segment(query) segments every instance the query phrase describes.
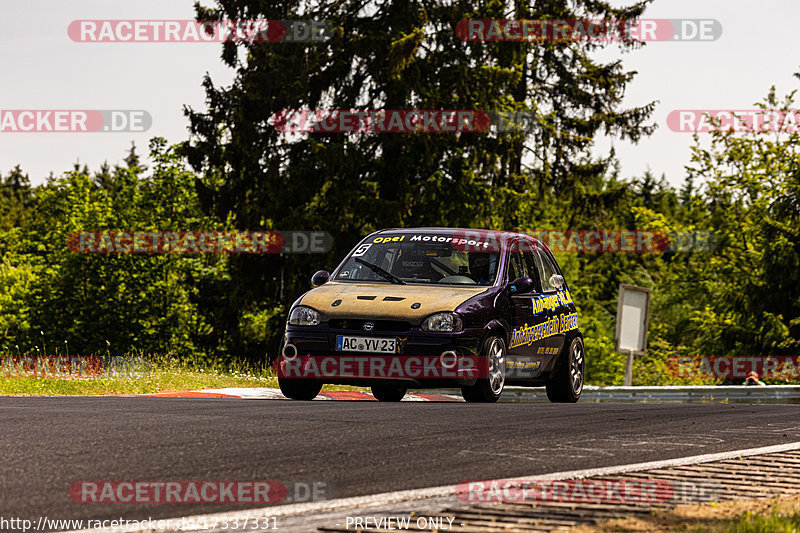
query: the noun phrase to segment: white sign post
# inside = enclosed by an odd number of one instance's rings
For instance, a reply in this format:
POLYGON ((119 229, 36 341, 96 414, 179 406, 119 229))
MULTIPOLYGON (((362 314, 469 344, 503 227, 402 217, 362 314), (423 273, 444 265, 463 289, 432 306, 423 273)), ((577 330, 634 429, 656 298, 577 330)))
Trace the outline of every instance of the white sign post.
POLYGON ((632 380, 633 355, 644 355, 646 351, 649 316, 650 289, 624 284, 620 284, 619 288, 618 307, 616 326, 616 351, 621 352, 626 352, 627 356, 624 385, 631 386, 632 380))

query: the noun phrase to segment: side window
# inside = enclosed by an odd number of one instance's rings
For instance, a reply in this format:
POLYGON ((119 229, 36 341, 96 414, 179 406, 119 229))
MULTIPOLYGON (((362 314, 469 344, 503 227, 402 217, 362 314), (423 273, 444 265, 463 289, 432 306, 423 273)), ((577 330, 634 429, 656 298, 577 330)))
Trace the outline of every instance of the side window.
POLYGON ((556 268, 547 254, 541 251, 535 253, 535 258, 537 265, 543 293, 557 290, 558 289, 550 284, 550 279, 552 275, 557 274, 556 268))
POLYGON ((541 277, 540 270, 537 266, 535 261, 533 252, 523 252, 524 261, 531 278, 534 280, 534 285, 538 284, 539 287, 541 287, 541 281, 539 278, 541 277))
POLYGON ((508 276, 510 282, 521 277, 530 277, 525 266, 521 252, 509 252, 509 269, 508 276))

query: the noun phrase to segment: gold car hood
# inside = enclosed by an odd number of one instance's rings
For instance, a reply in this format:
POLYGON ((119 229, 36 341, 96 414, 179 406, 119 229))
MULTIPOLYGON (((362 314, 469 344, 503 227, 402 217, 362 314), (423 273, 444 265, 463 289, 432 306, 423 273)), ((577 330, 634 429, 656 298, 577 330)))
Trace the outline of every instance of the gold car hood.
POLYGON ((310 291, 302 297, 298 303, 316 309, 321 315, 321 320, 326 321, 332 318, 365 318, 387 320, 404 320, 416 325, 432 313, 443 311, 453 311, 462 303, 472 297, 486 291, 490 287, 482 286, 446 286, 351 283, 335 282, 331 281, 310 291), (410 306, 416 303, 420 304, 416 310, 410 306), (342 302, 336 306, 331 305, 338 300, 342 302))

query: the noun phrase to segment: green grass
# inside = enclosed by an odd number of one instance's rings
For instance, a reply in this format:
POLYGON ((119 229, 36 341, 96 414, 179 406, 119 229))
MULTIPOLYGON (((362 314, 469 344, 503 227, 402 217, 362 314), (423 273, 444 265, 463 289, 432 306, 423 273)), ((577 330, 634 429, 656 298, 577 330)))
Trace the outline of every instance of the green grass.
MULTIPOLYGON (((84 396, 130 394, 140 394, 235 387, 257 387, 278 388, 277 378, 268 366, 249 365, 240 363, 226 364, 196 360, 180 360, 174 357, 133 355, 115 359, 104 356, 104 372, 96 377, 67 378, 45 377, 21 377, 7 374, 0 376, 0 395, 29 396, 53 395, 60 396, 84 396)), ((325 390, 367 390, 356 387, 328 385, 325 390)))
POLYGON ((722 520, 710 528, 705 527, 692 530, 692 533, 796 533, 800 532, 800 513, 783 514, 775 510, 770 515, 762 515, 746 512, 734 519, 730 520, 722 520))

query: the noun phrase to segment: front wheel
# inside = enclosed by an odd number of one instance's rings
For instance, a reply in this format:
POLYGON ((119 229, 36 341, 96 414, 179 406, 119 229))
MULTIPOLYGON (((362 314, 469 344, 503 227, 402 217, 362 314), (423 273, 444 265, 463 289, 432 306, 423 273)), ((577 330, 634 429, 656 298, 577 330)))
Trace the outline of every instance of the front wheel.
POLYGON ((486 363, 488 372, 486 377, 479 378, 473 386, 461 386, 462 396, 466 402, 475 403, 490 403, 497 402, 501 395, 504 387, 505 377, 506 350, 504 340, 499 337, 490 337, 484 344, 483 354, 486 359, 486 363))
POLYGON ((407 392, 407 387, 403 385, 387 383, 388 384, 375 385, 371 387, 372 394, 378 401, 385 402, 400 402, 407 392))
POLYGON ((322 383, 314 380, 302 379, 283 378, 279 377, 278 381, 281 392, 288 398, 295 400, 309 401, 314 399, 319 393, 322 387, 322 383))
POLYGON ((575 338, 570 345, 569 350, 565 355, 565 359, 558 370, 546 384, 546 388, 548 399, 553 403, 575 403, 579 400, 584 385, 585 365, 585 355, 583 343, 580 338, 575 338))

